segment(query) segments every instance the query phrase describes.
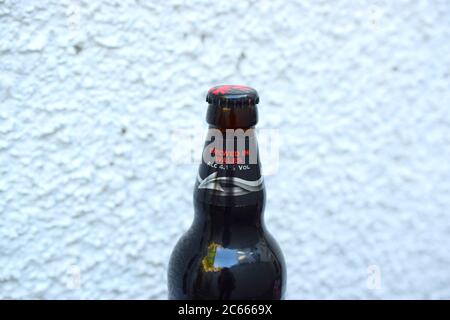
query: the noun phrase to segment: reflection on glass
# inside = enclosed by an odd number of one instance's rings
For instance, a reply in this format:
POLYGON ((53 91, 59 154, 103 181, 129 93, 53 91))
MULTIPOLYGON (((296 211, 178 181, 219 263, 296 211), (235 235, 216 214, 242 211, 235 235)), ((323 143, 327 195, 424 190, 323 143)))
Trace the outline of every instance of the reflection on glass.
POLYGON ((214 262, 214 266, 217 267, 223 268, 224 267, 231 267, 237 264, 238 264, 238 251, 231 249, 224 248, 220 247, 218 247, 216 251, 216 254, 214 262))
POLYGON ((209 272, 216 272, 222 270, 222 268, 229 268, 236 265, 241 264, 252 263, 256 262, 260 260, 260 254, 257 250, 253 249, 243 250, 239 250, 224 248, 220 245, 216 243, 212 243, 208 245, 207 254, 202 260, 202 266, 204 271, 209 272))
POLYGON ((211 243, 210 245, 209 243, 207 250, 207 254, 202 260, 202 266, 204 271, 207 272, 215 272, 220 271, 221 268, 214 267, 215 256, 216 256, 217 249, 219 245, 215 243, 211 243))

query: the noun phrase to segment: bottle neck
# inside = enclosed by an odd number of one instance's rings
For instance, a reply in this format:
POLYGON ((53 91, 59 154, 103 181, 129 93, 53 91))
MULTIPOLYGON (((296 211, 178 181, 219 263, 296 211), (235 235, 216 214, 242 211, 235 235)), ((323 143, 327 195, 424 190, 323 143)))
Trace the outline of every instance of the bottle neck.
POLYGON ((218 226, 232 226, 243 227, 248 226, 255 227, 259 227, 263 224, 263 220, 265 201, 264 189, 259 200, 247 205, 239 206, 230 205, 226 206, 209 203, 198 198, 194 200, 194 205, 197 221, 218 226))
POLYGON ((264 208, 264 196, 259 201, 249 205, 243 206, 226 206, 211 204, 201 200, 194 200, 195 216, 193 224, 199 228, 204 236, 209 242, 218 244, 224 247, 252 247, 261 240, 265 232, 265 228, 263 216, 264 208))
POLYGON ((218 127, 225 128, 231 128, 235 129, 240 128, 248 128, 254 126, 258 121, 258 110, 255 103, 239 103, 228 101, 229 102, 215 103, 210 103, 208 106, 206 120, 208 124, 218 127))
POLYGON ((211 126, 208 130, 198 174, 195 186, 194 198, 198 201, 218 206, 230 207, 253 206, 258 206, 264 208, 260 204, 265 202, 264 183, 261 168, 255 131, 253 127, 245 129, 227 129, 211 126))

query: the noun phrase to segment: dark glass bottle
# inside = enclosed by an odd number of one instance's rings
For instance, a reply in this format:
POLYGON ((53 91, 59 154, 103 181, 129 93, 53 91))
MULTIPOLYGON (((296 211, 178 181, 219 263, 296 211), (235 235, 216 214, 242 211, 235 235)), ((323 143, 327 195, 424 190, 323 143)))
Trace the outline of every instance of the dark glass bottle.
POLYGON ((256 104, 260 101, 255 89, 243 86, 220 86, 209 89, 207 99, 208 105, 207 120, 210 127, 194 191, 195 218, 191 227, 182 237, 173 250, 169 264, 168 279, 169 299, 282 299, 284 295, 286 276, 284 259, 280 249, 276 242, 266 229, 263 218, 265 203, 265 190, 257 148, 256 137, 253 130, 258 118, 256 104), (240 145, 236 136, 225 134, 230 132, 246 134, 240 145))

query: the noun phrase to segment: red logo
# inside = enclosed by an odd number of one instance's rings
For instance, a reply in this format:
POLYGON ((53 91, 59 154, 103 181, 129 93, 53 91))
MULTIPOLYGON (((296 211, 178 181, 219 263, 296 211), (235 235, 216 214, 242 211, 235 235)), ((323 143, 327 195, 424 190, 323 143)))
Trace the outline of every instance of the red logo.
POLYGON ((222 85, 224 86, 215 87, 211 89, 211 93, 215 95, 222 94, 222 95, 230 93, 246 93, 250 91, 250 88, 246 86, 240 85, 222 85))

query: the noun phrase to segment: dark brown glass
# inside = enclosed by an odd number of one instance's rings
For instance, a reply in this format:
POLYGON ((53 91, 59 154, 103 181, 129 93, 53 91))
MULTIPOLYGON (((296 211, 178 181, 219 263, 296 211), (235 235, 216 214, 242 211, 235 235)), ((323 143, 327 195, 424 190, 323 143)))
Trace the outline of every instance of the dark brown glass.
MULTIPOLYGON (((244 195, 222 197, 197 188, 194 189, 194 201, 195 217, 190 229, 182 236, 173 250, 169 264, 168 279, 169 299, 230 300, 247 299, 251 300, 268 299, 282 299, 285 291, 286 273, 283 255, 277 243, 267 230, 263 218, 266 196, 264 185, 261 190, 244 195)), ((210 122, 212 128, 224 129, 231 128, 249 129, 246 125, 255 123, 254 115, 244 108, 223 111, 219 114, 216 109, 214 124, 210 122)), ((253 181, 262 175, 258 156, 258 163, 252 165, 245 178, 253 181)), ((211 170, 202 164, 198 170, 205 175, 210 174, 211 170)), ((226 172, 226 176, 232 176, 234 172, 226 172)))

